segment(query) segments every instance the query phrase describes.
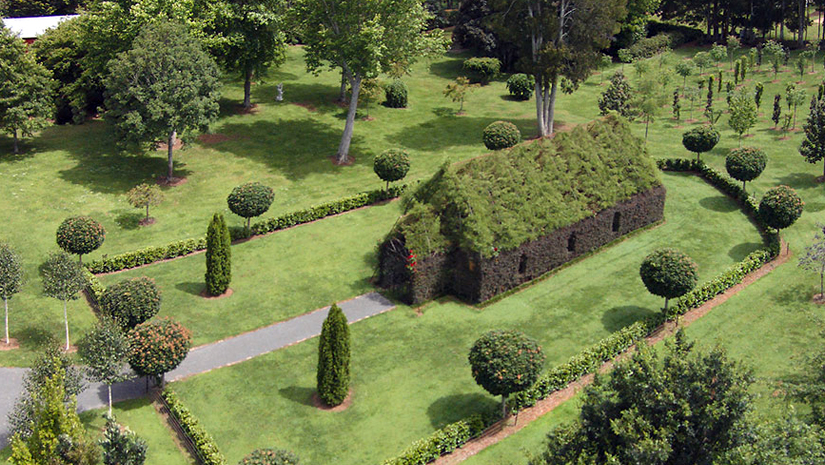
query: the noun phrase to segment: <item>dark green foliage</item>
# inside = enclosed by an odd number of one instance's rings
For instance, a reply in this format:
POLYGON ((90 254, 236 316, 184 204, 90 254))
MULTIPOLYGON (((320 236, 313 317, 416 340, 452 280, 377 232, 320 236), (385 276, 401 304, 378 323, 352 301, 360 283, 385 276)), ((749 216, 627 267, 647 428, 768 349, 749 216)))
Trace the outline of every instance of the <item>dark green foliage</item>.
POLYGON ((404 149, 388 149, 375 157, 373 169, 378 177, 387 183, 387 188, 389 187, 389 183, 403 179, 409 170, 410 164, 409 154, 404 149))
POLYGON ((682 139, 683 146, 688 150, 697 154, 697 160, 699 160, 701 153, 707 152, 713 149, 720 140, 720 133, 710 125, 705 125, 700 127, 691 129, 684 133, 682 139))
POLYGON ((384 85, 385 97, 384 105, 391 108, 406 108, 408 103, 408 92, 406 84, 401 79, 395 79, 384 85))
MULTIPOLYGON (((441 220, 441 238, 429 238, 436 243, 446 243, 490 257, 496 248, 500 251, 513 249, 530 240, 536 239, 558 229, 575 223, 636 194, 661 184, 654 164, 647 155, 642 140, 633 136, 627 124, 621 117, 609 116, 590 124, 578 126, 571 131, 557 134, 552 140, 542 140, 453 165, 446 165, 430 180, 422 184, 413 196, 417 201, 427 205, 441 220)), ((423 238, 406 238, 421 244, 423 238)))
POLYGON ((161 303, 161 294, 153 279, 144 276, 121 281, 107 288, 98 302, 100 309, 114 321, 122 330, 127 331, 144 322, 149 320, 159 312, 161 303))
POLYGON ((641 59, 649 58, 669 50, 672 42, 671 36, 668 34, 659 34, 652 37, 644 38, 627 48, 625 54, 629 57, 631 62, 641 59))
POLYGON ((764 85, 760 82, 758 82, 755 87, 754 101, 756 105, 756 106, 758 110, 761 104, 761 101, 764 90, 764 85))
POLYGON ((655 295, 665 298, 665 311, 667 311, 667 301, 672 298, 681 297, 693 289, 698 282, 697 265, 690 257, 674 249, 666 248, 653 252, 644 259, 640 268, 640 276, 648 291, 655 295))
POLYGON ((781 94, 776 94, 774 99, 773 110, 771 120, 775 123, 774 130, 779 123, 781 114, 781 94))
POLYGON ((750 371, 733 362, 719 349, 704 353, 695 350, 680 331, 673 342, 669 342, 664 357, 644 346, 629 360, 618 363, 608 376, 599 376, 585 391, 579 421, 549 433, 545 451, 533 460, 531 464, 590 463, 693 464, 717 463, 732 449, 748 442, 747 415, 752 410, 752 400, 748 390, 754 379, 750 371))
POLYGON ((130 351, 129 362, 131 366, 138 375, 160 377, 178 366, 186 357, 191 346, 191 332, 180 324, 169 318, 162 318, 140 324, 128 333, 130 351))
POLYGON ((801 465, 825 463, 825 432, 817 425, 812 425, 803 421, 791 410, 785 417, 757 425, 752 431, 753 439, 744 445, 733 450, 725 462, 734 465, 801 465))
POLYGON ((59 247, 69 253, 81 256, 89 253, 99 248, 105 238, 105 230, 102 225, 90 217, 82 216, 68 218, 61 223, 56 232, 56 240, 59 247))
POLYGON ((252 217, 260 216, 269 209, 274 199, 274 191, 270 187, 257 182, 251 182, 235 187, 227 198, 228 208, 234 213, 242 217, 247 219, 247 228, 249 228, 252 217))
POLYGON ((496 77, 500 73, 501 63, 497 58, 485 57, 475 57, 467 59, 463 63, 463 69, 477 82, 485 84, 496 77))
POLYGON ((508 91, 512 97, 518 100, 529 100, 533 94, 535 86, 535 80, 533 76, 521 73, 514 74, 507 80, 506 84, 508 91))
POLYGON ((804 202, 799 196, 794 189, 788 186, 780 185, 767 191, 760 202, 759 207, 759 217, 770 227, 777 229, 783 229, 789 227, 801 216, 804 206, 804 202))
POLYGON ((79 7, 87 3, 85 0, 4 0, 0 5, 0 15, 10 18, 27 17, 32 17, 74 14, 79 7))
POLYGON ((487 126, 483 131, 482 136, 484 144, 489 150, 498 150, 515 146, 521 141, 521 134, 519 130, 513 123, 505 121, 495 121, 487 126))
POLYGON ((92 330, 84 335, 78 343, 78 354, 86 367, 86 375, 91 381, 105 383, 108 388, 109 416, 112 412, 112 403, 111 386, 115 383, 125 381, 132 378, 132 375, 125 370, 128 360, 130 351, 127 337, 117 325, 104 317, 92 330))
POLYGON ((242 459, 238 465, 299 465, 299 459, 295 454, 289 451, 281 449, 257 449, 242 459))
POLYGON ((617 72, 611 77, 609 87, 599 96, 598 105, 600 110, 600 114, 604 115, 613 110, 626 117, 631 115, 631 109, 632 89, 629 83, 625 77, 621 72, 617 72))
POLYGON ((495 396, 502 396, 502 408, 508 395, 527 389, 533 385, 538 378, 546 358, 537 341, 517 331, 494 330, 484 334, 474 343, 469 352, 469 362, 473 377, 478 384, 491 394, 495 396))
POLYGON ((130 430, 116 423, 113 417, 107 416, 104 430, 103 437, 99 442, 103 452, 103 465, 143 465, 146 459, 146 455, 148 448, 146 442, 130 430))
POLYGON ((5 317, 4 330, 5 328, 5 342, 9 344, 8 309, 8 302, 14 294, 19 293, 22 282, 22 270, 20 257, 10 246, 4 243, 0 242, 0 299, 4 301, 5 317))
POLYGON ((726 158, 726 169, 729 175, 735 179, 743 182, 743 190, 746 182, 754 180, 764 171, 767 163, 767 156, 763 150, 753 147, 744 147, 733 149, 726 158))
POLYGON ((673 94, 672 110, 673 116, 677 121, 680 120, 680 114, 681 106, 679 96, 679 91, 675 90, 673 94))
POLYGON ((734 73, 734 84, 738 84, 740 79, 740 74, 741 64, 738 60, 735 64, 734 73))
POLYGON ((169 409, 171 415, 175 417, 188 437, 191 438, 200 456, 204 461, 204 465, 225 465, 226 461, 213 438, 205 429, 199 421, 181 401, 177 394, 167 388, 161 391, 161 395, 169 409))
POLYGON ((426 465, 441 456, 449 453, 459 448, 471 439, 479 436, 492 422, 476 414, 445 426, 424 439, 418 440, 396 457, 384 461, 382 465, 426 465))
POLYGON ((806 122, 803 127, 805 133, 805 137, 799 149, 800 154, 804 157, 807 162, 814 163, 825 159, 825 101, 815 99, 806 122))
POLYGON ((319 351, 317 373, 317 392, 322 401, 329 406, 335 406, 341 404, 346 398, 349 390, 350 376, 350 332, 346 317, 341 309, 337 305, 333 304, 323 324, 321 335, 319 341, 319 351))
POLYGON ((78 298, 78 293, 86 286, 86 280, 83 269, 77 262, 73 260, 66 253, 58 252, 50 255, 46 262, 42 265, 44 293, 48 296, 60 300, 74 300, 78 298))
POLYGON ((206 288, 208 294, 214 296, 220 295, 227 291, 231 280, 231 240, 228 228, 222 214, 216 213, 209 225, 206 238, 206 272, 205 276, 206 288))

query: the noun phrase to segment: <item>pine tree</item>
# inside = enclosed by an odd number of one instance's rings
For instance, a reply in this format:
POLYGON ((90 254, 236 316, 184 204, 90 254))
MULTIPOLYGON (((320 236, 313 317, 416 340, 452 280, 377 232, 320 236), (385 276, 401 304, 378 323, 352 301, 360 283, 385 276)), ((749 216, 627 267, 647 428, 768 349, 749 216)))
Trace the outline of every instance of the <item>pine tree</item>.
POLYGON ((798 150, 808 163, 815 163, 821 160, 825 159, 825 102, 818 100, 813 104, 807 120, 803 127, 806 136, 798 150))
POLYGON ((774 129, 776 129, 780 120, 781 114, 781 104, 780 106, 781 99, 781 95, 776 93, 774 100, 772 120, 775 124, 774 129))
POLYGON ((231 279, 231 252, 230 248, 231 242, 229 231, 222 214, 216 213, 209 225, 207 233, 206 272, 205 276, 207 291, 208 295, 217 296, 226 292, 229 286, 231 279))
POLYGON ((323 324, 322 331, 319 342, 319 351, 317 375, 317 393, 326 405, 333 406, 341 404, 348 394, 350 377, 350 334, 346 317, 342 311, 337 305, 333 304, 323 324))

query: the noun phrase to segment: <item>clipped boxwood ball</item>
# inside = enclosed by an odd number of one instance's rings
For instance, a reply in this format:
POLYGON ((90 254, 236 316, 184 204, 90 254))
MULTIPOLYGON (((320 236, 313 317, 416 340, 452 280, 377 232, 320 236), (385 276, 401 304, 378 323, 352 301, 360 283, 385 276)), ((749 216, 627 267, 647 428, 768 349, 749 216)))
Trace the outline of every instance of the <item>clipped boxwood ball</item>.
POLYGON ((491 150, 498 150, 511 147, 517 144, 521 141, 521 135, 519 129, 512 123, 505 121, 496 121, 487 126, 483 131, 483 141, 486 147, 491 150))
POLYGON ((87 254, 99 248, 105 238, 105 230, 102 225, 93 219, 86 216, 69 217, 63 221, 58 228, 56 234, 57 245, 68 253, 82 255, 87 254))
POLYGON ((410 165, 410 161, 408 153, 401 149, 388 149, 377 156, 374 160, 374 171, 379 178, 387 182, 387 183, 403 179, 409 171, 410 165))
POLYGON ((123 330, 128 330, 150 319, 159 312, 161 303, 161 293, 153 279, 144 276, 121 281, 107 288, 100 298, 99 305, 102 312, 110 316, 115 323, 123 330))
POLYGON ((191 334, 189 330, 179 323, 169 318, 163 318, 145 322, 137 326, 127 334, 130 350, 129 364, 139 376, 154 376, 159 377, 177 367, 186 357, 191 346, 191 334))
POLYGON ((274 199, 274 193, 271 188, 258 182, 251 182, 235 187, 227 198, 228 208, 234 213, 242 217, 247 219, 261 215, 269 209, 274 199))
POLYGON ((695 128, 688 131, 683 134, 682 142, 684 147, 691 152, 697 153, 697 160, 701 153, 707 152, 713 149, 720 140, 720 133, 715 129, 708 125, 706 125, 701 127, 695 128))
POLYGON ((760 202, 758 212, 761 219, 769 226, 775 229, 783 229, 789 227, 801 216, 804 206, 804 202, 798 195, 795 190, 788 186, 781 185, 767 191, 760 202))
POLYGON ((506 85, 509 92, 512 97, 518 100, 529 100, 532 96, 534 91, 535 83, 533 76, 527 75, 519 72, 518 74, 514 74, 507 80, 506 85))
POLYGON ((269 448, 265 449, 257 449, 242 459, 238 465, 299 465, 299 459, 295 454, 289 451, 281 449, 274 449, 269 448))
POLYGON ((407 107, 408 101, 408 92, 406 84, 403 81, 396 79, 384 85, 385 96, 385 100, 384 104, 388 107, 393 108, 403 108, 407 107))
POLYGON ((762 173, 766 166, 767 162, 767 155, 760 149, 752 147, 743 147, 741 148, 733 149, 726 158, 726 170, 731 177, 737 180, 744 182, 751 181, 755 179, 762 173))
POLYGON ((655 295, 668 299, 682 296, 693 289, 698 282, 697 266, 691 258, 682 252, 669 248, 665 248, 653 252, 645 258, 640 268, 641 278, 648 291, 655 295))

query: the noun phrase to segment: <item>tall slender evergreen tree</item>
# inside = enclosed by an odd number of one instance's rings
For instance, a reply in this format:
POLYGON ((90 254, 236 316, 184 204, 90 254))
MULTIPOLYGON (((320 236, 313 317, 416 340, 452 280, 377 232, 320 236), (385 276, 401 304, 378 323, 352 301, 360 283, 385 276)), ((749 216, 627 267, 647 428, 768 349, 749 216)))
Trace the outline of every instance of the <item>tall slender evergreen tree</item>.
MULTIPOLYGON (((817 163, 825 158, 825 103, 821 100, 814 100, 806 123, 803 127, 806 136, 798 150, 808 163, 817 163)), ((822 175, 825 176, 825 171, 822 175)))
POLYGON ((229 286, 231 279, 231 249, 230 251, 231 240, 228 228, 222 214, 216 213, 209 225, 207 232, 206 269, 205 279, 208 295, 217 296, 226 292, 229 286))
POLYGON ((333 304, 323 324, 322 331, 319 342, 319 351, 317 375, 317 393, 324 403, 330 406, 335 406, 340 404, 345 400, 349 390, 350 372, 350 333, 346 317, 341 309, 337 305, 333 304))

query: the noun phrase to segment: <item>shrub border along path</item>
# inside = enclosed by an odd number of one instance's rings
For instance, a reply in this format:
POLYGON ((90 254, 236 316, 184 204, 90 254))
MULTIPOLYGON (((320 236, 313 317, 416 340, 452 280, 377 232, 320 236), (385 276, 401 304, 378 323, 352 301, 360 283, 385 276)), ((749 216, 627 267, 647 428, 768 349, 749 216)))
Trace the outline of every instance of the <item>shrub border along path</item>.
MULTIPOLYGON (((585 375, 530 407, 520 411, 515 418, 515 423, 510 425, 511 418, 499 421, 491 426, 480 436, 467 442, 464 446, 449 454, 441 456, 432 463, 436 465, 450 465, 459 463, 517 432, 535 420, 552 411, 558 406, 572 398, 585 387, 593 382, 595 375, 591 373, 585 375)), ((749 274, 740 282, 699 307, 684 314, 678 323, 665 323, 644 339, 647 344, 652 345, 674 334, 679 327, 686 327, 706 314, 711 310, 787 261, 792 254, 785 252, 749 274)), ((635 349, 635 344, 625 352, 599 366, 599 373, 604 373, 611 369, 616 362, 628 357, 635 349)))

